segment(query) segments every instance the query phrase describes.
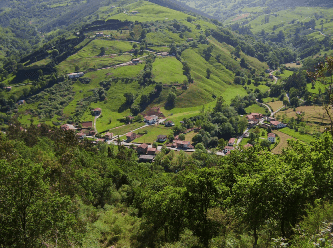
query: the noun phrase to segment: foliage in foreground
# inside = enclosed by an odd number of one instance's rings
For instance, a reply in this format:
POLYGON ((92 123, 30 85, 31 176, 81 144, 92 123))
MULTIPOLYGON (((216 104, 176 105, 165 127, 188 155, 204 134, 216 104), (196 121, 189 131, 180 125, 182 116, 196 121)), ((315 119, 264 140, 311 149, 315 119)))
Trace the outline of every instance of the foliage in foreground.
POLYGON ((314 242, 329 245, 332 241, 327 230, 332 225, 332 207, 333 139, 328 133, 310 146, 296 141, 290 141, 288 150, 277 156, 257 146, 245 150, 232 152, 228 157, 220 157, 207 153, 203 146, 190 156, 182 152, 177 156, 165 149, 154 164, 139 164, 134 150, 120 146, 92 145, 87 141, 78 142, 74 134, 45 126, 37 127, 32 125, 25 131, 21 131, 18 124, 10 126, 6 136, 2 135, 0 142, 0 202, 0 247, 66 247, 70 246, 83 247, 157 247, 279 247, 286 243, 296 247, 310 247, 314 242), (163 168, 170 167, 171 163, 179 165, 179 173, 166 173, 163 168))

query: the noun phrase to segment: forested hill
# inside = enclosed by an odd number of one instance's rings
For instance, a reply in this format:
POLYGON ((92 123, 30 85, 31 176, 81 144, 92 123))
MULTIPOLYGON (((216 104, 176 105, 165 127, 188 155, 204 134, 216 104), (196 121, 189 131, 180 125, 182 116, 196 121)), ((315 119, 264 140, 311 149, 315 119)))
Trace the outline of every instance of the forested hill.
POLYGON ((91 22, 99 18, 97 12, 101 6, 112 4, 112 1, 96 0, 46 0, 41 1, 29 0, 24 0, 14 1, 4 0, 0 2, 0 65, 5 64, 9 61, 17 61, 21 57, 40 47, 45 43, 62 34, 81 26, 87 22, 91 22))
POLYGON ((9 1, 3 1, 0 6, 0 25, 3 27, 10 27, 17 22, 26 22, 44 32, 48 32, 56 28, 67 26, 72 23, 90 15, 98 10, 107 1, 101 0, 76 0, 78 1, 70 0, 49 0, 37 1, 31 0, 9 1))
POLYGON ((225 0, 210 0, 206 1, 196 0, 178 0, 181 2, 191 7, 204 12, 219 19, 224 20, 242 13, 242 9, 251 9, 251 11, 256 11, 261 9, 265 9, 269 12, 272 11, 276 11, 298 7, 332 7, 333 5, 332 1, 328 0, 319 1, 317 0, 297 0, 293 1, 285 0, 262 0, 258 1, 254 0, 237 0, 233 1, 225 0))

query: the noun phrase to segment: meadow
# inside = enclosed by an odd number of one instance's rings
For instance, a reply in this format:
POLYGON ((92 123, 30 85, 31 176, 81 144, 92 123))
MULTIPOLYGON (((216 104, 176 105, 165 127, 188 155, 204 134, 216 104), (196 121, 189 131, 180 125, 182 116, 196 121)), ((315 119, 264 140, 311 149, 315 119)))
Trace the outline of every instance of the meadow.
POLYGON ((75 55, 62 62, 58 65, 57 64, 57 69, 59 73, 66 73, 64 74, 75 72, 75 68, 77 67, 80 69, 77 71, 85 71, 89 69, 99 69, 105 67, 110 67, 119 64, 131 61, 132 59, 132 55, 128 54, 118 56, 118 55, 111 56, 93 57, 88 57, 80 58, 75 56, 75 55))
POLYGON ((329 123, 329 119, 325 111, 322 106, 303 106, 296 108, 295 111, 293 109, 289 109, 284 111, 279 112, 277 115, 283 116, 281 115, 286 114, 287 117, 290 118, 292 117, 296 119, 296 112, 304 112, 305 114, 303 119, 308 122, 323 123, 329 123))
POLYGON ((146 127, 136 131, 134 132, 138 134, 143 134, 142 136, 134 140, 133 142, 140 143, 146 143, 151 144, 155 142, 156 142, 158 134, 159 135, 166 135, 173 134, 172 128, 170 127, 166 127, 163 125, 153 125, 146 127), (147 132, 147 134, 144 133, 147 132))
POLYGON ((273 133, 275 133, 279 138, 279 143, 272 151, 272 153, 277 154, 281 154, 283 150, 284 149, 288 147, 288 140, 290 139, 294 139, 294 140, 296 139, 284 133, 277 130, 274 130, 273 133))
POLYGON ((253 113, 260 113, 264 115, 266 115, 266 108, 258 105, 259 104, 254 104, 246 108, 245 109, 245 110, 248 114, 253 113))
POLYGON ((144 126, 146 124, 142 122, 136 122, 126 125, 124 125, 119 127, 110 129, 109 132, 113 133, 115 135, 125 135, 129 132, 140 127, 144 126))
POLYGON ((279 109, 284 106, 282 101, 276 101, 272 102, 269 102, 267 103, 271 108, 273 111, 274 112, 278 110, 279 109))
POLYGON ((287 127, 284 128, 279 130, 279 131, 292 137, 296 139, 304 142, 308 144, 312 143, 311 142, 316 140, 317 139, 312 136, 307 134, 302 134, 294 130, 287 127))
POLYGON ((174 57, 157 57, 153 64, 153 68, 152 72, 154 80, 157 82, 161 82, 164 84, 183 84, 183 81, 187 81, 187 77, 183 74, 182 65, 180 61, 179 61, 174 57))
POLYGON ((186 19, 189 15, 166 8, 152 3, 146 2, 139 2, 131 4, 130 4, 125 7, 126 11, 126 13, 121 13, 114 15, 108 19, 116 19, 125 21, 129 21, 136 22, 134 21, 144 22, 162 20, 166 20, 171 19, 169 20, 178 19, 186 19), (131 14, 131 11, 138 11, 138 13, 136 14, 131 14))

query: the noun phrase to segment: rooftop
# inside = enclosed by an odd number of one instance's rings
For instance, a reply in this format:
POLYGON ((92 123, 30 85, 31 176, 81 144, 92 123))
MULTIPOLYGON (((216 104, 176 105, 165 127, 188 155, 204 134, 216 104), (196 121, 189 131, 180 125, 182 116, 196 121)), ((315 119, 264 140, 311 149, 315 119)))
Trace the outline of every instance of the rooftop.
POLYGON ((278 121, 277 121, 271 121, 269 122, 273 125, 278 125, 282 123, 278 121))
POLYGON ((148 148, 148 145, 144 143, 140 145, 139 144, 138 148, 143 148, 144 149, 148 148))

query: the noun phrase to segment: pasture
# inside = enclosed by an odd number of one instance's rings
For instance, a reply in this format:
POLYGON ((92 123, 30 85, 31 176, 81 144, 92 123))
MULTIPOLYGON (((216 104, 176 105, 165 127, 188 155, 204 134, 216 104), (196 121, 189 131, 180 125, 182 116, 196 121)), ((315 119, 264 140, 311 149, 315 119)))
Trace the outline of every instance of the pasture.
POLYGON ((277 130, 274 130, 273 133, 274 133, 278 136, 280 141, 278 145, 272 150, 272 153, 277 154, 281 154, 283 150, 284 149, 288 147, 288 140, 291 139, 296 139, 288 135, 277 130))
POLYGON ((149 126, 136 131, 134 132, 138 134, 143 134, 142 136, 134 140, 133 142, 142 143, 148 143, 152 144, 153 143, 157 140, 157 136, 160 135, 168 135, 173 133, 172 128, 170 127, 166 127, 163 125, 151 125, 153 126, 149 126), (144 133, 147 132, 147 134, 144 133))
POLYGON ((282 101, 276 101, 272 102, 269 102, 267 103, 271 108, 273 111, 274 112, 278 110, 279 109, 284 106, 282 101))
POLYGON ((182 65, 180 61, 179 61, 174 57, 158 57, 153 64, 153 68, 152 73, 155 81, 160 82, 164 84, 183 84, 183 81, 187 81, 187 77, 183 74, 182 65))
MULTIPOLYGON (((322 106, 302 106, 295 109, 297 111, 293 111, 293 109, 289 109, 284 111, 279 112, 277 115, 283 116, 281 115, 285 114, 289 118, 293 117, 296 118, 296 112, 303 112, 305 113, 304 117, 304 121, 318 123, 322 123, 326 124, 329 123, 330 120, 322 106)), ((331 113, 333 114, 333 112, 331 109, 331 113)))
POLYGON ((246 108, 245 109, 245 110, 247 114, 254 113, 260 113, 264 115, 266 115, 266 108, 258 105, 259 104, 254 104, 246 108))

